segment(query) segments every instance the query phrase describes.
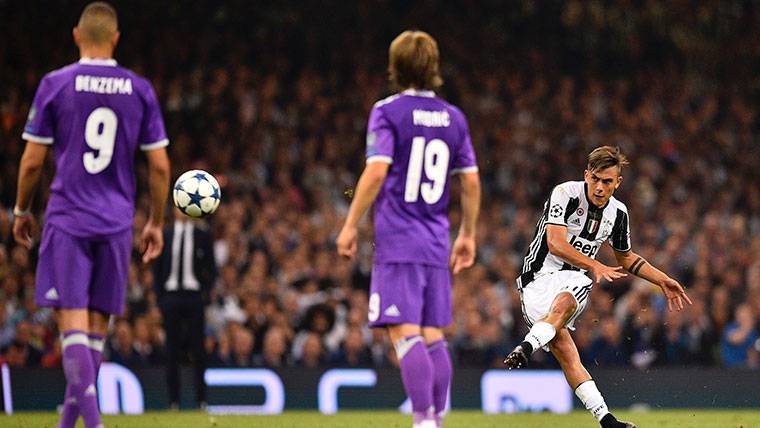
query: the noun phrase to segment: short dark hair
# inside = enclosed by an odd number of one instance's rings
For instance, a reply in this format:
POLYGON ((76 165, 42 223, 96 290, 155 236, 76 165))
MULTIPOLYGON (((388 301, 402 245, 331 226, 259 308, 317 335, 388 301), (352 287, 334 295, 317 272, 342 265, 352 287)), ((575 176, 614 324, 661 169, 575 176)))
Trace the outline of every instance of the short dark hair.
POLYGON ((619 147, 607 146, 602 146, 593 150, 589 155, 587 169, 592 172, 602 170, 610 167, 617 166, 620 172, 623 166, 629 164, 626 156, 622 154, 619 147))
POLYGON ((405 31, 395 38, 389 47, 389 68, 390 80, 401 89, 410 88, 434 90, 442 85, 443 81, 439 73, 439 52, 437 43, 434 38, 424 31, 405 31))
POLYGON ((118 31, 118 19, 116 11, 110 4, 98 1, 88 4, 84 9, 79 19, 78 26, 81 36, 89 42, 97 44, 103 44, 110 41, 114 33, 118 31))

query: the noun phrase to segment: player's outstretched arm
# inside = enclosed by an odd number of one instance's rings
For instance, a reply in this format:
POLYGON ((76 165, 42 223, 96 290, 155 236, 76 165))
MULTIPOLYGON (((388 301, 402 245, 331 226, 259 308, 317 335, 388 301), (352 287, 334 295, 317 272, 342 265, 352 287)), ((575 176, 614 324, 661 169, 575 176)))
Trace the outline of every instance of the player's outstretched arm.
POLYGON ((383 162, 372 162, 367 164, 357 184, 345 223, 336 240, 337 249, 339 254, 345 258, 352 259, 355 255, 357 251, 357 240, 358 236, 357 225, 364 214, 373 203, 379 192, 387 175, 390 164, 383 162))
POLYGON ((612 281, 627 276, 621 271, 622 267, 610 267, 583 254, 567 242, 567 226, 552 224, 547 224, 546 229, 548 250, 554 255, 561 258, 572 265, 589 271, 593 276, 595 283, 599 283, 603 280, 612 281))
POLYGON ((16 242, 28 248, 32 247, 32 236, 34 224, 34 220, 29 211, 31 204, 31 200, 35 189, 39 181, 40 174, 48 151, 48 146, 27 141, 24 152, 20 161, 17 185, 17 197, 14 209, 14 213, 15 219, 13 228, 13 232, 16 242))
POLYGON ((671 312, 674 309, 681 311, 684 307, 684 301, 689 304, 692 304, 682 285, 677 281, 647 262, 644 258, 632 251, 622 252, 615 250, 615 257, 620 265, 633 274, 657 285, 661 288, 668 302, 668 308, 671 312))
POLYGON ((164 223, 164 214, 166 207, 166 202, 169 189, 170 167, 170 163, 166 149, 162 147, 154 150, 146 151, 149 169, 149 186, 151 201, 150 216, 142 232, 141 241, 141 250, 143 253, 143 263, 149 263, 161 254, 163 246, 163 234, 162 230, 164 223))
POLYGON ((454 274, 456 274, 465 269, 470 267, 474 264, 476 252, 476 226, 480 208, 481 194, 481 187, 479 173, 475 172, 459 173, 462 186, 461 204, 462 214, 462 219, 457 238, 452 247, 450 265, 454 274))

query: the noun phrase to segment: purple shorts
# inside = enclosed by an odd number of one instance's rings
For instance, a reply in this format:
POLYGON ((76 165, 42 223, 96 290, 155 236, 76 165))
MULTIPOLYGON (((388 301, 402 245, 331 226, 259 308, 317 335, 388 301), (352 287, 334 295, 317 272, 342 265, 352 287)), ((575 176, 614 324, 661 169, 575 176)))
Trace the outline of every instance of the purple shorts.
POLYGON ((111 314, 121 315, 124 308, 129 263, 132 246, 132 233, 131 229, 108 236, 96 238, 83 238, 72 235, 48 223, 43 231, 36 277, 36 303, 40 306, 64 309, 92 309, 111 314))
POLYGON ((397 324, 412 324, 427 327, 444 327, 452 323, 451 286, 451 274, 448 268, 408 263, 374 264, 371 277, 368 318, 370 327, 378 327, 397 324))

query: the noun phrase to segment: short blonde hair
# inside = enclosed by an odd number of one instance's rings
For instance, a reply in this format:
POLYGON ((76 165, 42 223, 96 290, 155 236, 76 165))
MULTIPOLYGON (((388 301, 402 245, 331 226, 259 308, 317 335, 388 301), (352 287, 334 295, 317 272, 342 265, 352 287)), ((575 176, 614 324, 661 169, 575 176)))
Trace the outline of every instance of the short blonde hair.
POLYGON ((424 31, 405 31, 395 38, 389 47, 389 68, 390 80, 401 89, 410 88, 434 90, 440 87, 444 83, 439 73, 439 52, 437 43, 434 38, 424 31))
POLYGON ((81 37, 86 41, 97 45, 109 43, 113 36, 118 30, 118 20, 116 11, 110 4, 103 2, 94 2, 87 5, 81 15, 77 27, 79 29, 81 37))
POLYGON ((618 172, 621 172, 623 166, 629 164, 626 156, 622 154, 619 147, 606 146, 602 146, 595 149, 589 154, 587 167, 588 171, 599 171, 614 166, 618 166, 618 172))

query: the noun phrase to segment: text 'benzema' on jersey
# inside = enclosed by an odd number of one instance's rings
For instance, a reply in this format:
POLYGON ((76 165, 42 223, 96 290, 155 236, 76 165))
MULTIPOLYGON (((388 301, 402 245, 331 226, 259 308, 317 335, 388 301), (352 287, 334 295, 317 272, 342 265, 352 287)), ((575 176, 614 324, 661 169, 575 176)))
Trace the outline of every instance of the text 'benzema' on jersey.
POLYGON ((448 213, 450 176, 456 173, 477 171, 476 160, 465 117, 460 110, 439 98, 431 91, 409 90, 376 103, 370 115, 367 138, 367 162, 385 162, 391 164, 386 179, 374 205, 375 245, 375 263, 408 262, 447 267, 450 249, 448 213))
POLYGON ((525 287, 533 280, 545 274, 562 270, 584 271, 549 252, 546 233, 547 224, 567 226, 567 241, 577 250, 588 257, 595 258, 603 242, 607 239, 615 251, 625 252, 631 250, 628 211, 623 203, 612 197, 604 208, 599 208, 588 200, 585 181, 573 181, 563 183, 555 187, 549 199, 545 204, 543 213, 537 225, 536 234, 525 257, 522 272, 518 280, 518 287, 525 287))
POLYGON ((147 80, 126 69, 119 67, 114 60, 83 60, 47 74, 41 81, 33 102, 23 136, 26 140, 41 144, 52 144, 56 165, 56 174, 51 186, 51 194, 46 213, 46 221, 76 236, 87 237, 112 234, 130 228, 133 222, 136 186, 134 167, 136 149, 149 150, 165 147, 168 143, 160 108, 153 89, 147 80))

